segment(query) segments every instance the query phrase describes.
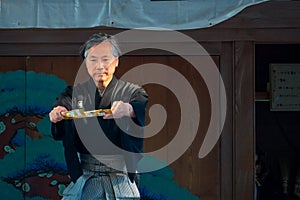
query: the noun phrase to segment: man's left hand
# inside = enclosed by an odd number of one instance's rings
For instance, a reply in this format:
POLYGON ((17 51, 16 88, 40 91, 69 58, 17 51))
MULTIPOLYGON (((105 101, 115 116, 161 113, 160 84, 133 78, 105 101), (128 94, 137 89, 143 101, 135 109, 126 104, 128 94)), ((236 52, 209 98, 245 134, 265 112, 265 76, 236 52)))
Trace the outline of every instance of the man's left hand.
POLYGON ((130 117, 135 117, 134 111, 131 104, 122 102, 123 101, 114 101, 111 108, 112 112, 111 114, 105 114, 107 115, 103 116, 103 119, 111 119, 115 118, 130 117))

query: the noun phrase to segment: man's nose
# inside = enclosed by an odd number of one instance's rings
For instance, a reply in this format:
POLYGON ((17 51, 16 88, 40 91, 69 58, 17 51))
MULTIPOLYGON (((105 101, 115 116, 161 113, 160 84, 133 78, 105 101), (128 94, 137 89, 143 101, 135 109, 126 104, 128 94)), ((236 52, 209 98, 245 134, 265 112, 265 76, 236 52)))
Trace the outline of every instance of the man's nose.
POLYGON ((104 69, 105 67, 103 62, 99 61, 96 63, 96 68, 99 69, 104 69))

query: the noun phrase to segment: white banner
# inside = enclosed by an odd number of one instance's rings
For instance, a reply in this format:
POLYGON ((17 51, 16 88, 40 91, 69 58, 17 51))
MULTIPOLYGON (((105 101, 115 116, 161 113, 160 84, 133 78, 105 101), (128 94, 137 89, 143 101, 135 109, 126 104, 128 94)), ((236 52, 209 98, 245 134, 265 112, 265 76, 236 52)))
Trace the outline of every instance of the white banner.
POLYGON ((209 27, 219 23, 235 15, 248 6, 267 1, 265 0, 171 0, 79 0, 0 0, 0 28, 87 28, 91 27, 104 26, 122 28, 133 28, 156 27, 177 30, 192 29, 209 27))

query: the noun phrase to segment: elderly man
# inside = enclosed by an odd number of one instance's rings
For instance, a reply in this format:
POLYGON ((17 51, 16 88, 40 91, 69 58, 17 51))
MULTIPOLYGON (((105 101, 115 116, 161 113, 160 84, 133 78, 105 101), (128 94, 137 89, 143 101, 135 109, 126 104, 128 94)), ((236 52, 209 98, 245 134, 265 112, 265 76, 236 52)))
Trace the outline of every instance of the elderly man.
POLYGON ((65 190, 63 195, 63 199, 131 199, 140 199, 140 195, 135 182, 135 176, 138 162, 141 158, 143 147, 143 128, 145 121, 145 111, 148 97, 144 89, 134 84, 117 79, 114 75, 115 71, 118 66, 120 53, 119 47, 114 37, 107 34, 99 33, 91 36, 87 42, 81 47, 81 55, 84 59, 83 63, 90 78, 88 81, 78 84, 73 87, 69 87, 58 97, 53 109, 49 114, 50 120, 52 123, 52 132, 54 139, 63 141, 65 152, 65 157, 69 174, 72 181, 65 190), (66 119, 66 113, 75 109, 87 110, 102 109, 105 111, 102 116, 74 119, 66 119))

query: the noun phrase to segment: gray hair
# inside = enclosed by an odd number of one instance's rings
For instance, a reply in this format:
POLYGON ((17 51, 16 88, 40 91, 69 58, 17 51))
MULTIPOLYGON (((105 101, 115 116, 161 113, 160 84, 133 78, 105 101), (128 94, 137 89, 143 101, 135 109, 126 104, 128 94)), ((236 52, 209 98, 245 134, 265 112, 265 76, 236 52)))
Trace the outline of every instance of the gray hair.
POLYGON ((112 53, 114 57, 118 57, 121 56, 121 51, 118 43, 114 36, 104 33, 95 33, 97 34, 93 34, 80 48, 80 54, 83 59, 85 59, 87 55, 88 50, 95 45, 99 44, 105 41, 109 42, 111 45, 112 49, 112 53))

